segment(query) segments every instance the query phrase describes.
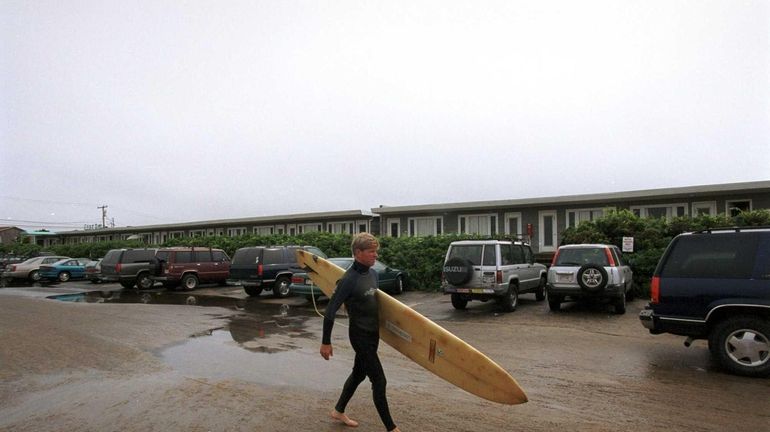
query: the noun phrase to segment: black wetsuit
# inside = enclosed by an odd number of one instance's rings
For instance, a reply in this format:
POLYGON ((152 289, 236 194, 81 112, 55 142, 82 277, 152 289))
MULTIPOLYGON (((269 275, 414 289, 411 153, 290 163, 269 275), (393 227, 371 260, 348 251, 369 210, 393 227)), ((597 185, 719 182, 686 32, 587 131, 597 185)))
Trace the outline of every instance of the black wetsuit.
POLYGON ((326 309, 323 329, 322 344, 330 344, 335 315, 344 302, 349 316, 349 336, 351 344, 356 354, 353 369, 346 381, 339 399, 335 407, 338 412, 344 413, 347 404, 362 381, 368 376, 372 386, 374 403, 382 420, 388 431, 395 429, 395 425, 390 415, 386 395, 386 379, 377 352, 379 341, 379 323, 376 290, 378 286, 377 272, 356 261, 340 281, 326 309))

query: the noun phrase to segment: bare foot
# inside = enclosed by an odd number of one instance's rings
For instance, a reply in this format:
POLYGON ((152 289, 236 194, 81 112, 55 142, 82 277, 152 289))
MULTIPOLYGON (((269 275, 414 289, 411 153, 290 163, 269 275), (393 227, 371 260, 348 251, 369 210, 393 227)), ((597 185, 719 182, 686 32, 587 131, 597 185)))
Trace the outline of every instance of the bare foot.
POLYGON ((338 411, 334 410, 330 413, 331 418, 342 422, 347 426, 353 427, 357 427, 359 424, 358 422, 349 418, 346 414, 337 412, 338 411))

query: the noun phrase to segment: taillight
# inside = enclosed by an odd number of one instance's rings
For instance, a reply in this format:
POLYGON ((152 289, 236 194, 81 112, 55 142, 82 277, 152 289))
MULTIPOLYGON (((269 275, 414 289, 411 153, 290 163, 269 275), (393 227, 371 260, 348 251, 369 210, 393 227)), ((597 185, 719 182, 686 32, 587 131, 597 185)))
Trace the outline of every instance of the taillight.
POLYGON ((16 265, 11 265, 10 267, 10 271, 16 271, 16 265))
POLYGON ((301 277, 297 276, 293 276, 291 279, 291 282, 295 284, 303 284, 305 283, 305 279, 301 277))
POLYGON ((613 267, 616 265, 613 257, 611 252, 609 248, 606 248, 604 249, 607 257, 608 263, 609 261, 609 266, 613 267))
POLYGON ((496 273, 496 283, 498 284, 502 284, 503 282, 503 275, 501 270, 497 270, 496 273))
POLYGON ((122 264, 121 263, 117 263, 115 267, 115 269, 116 273, 120 273, 122 268, 122 264))
POLYGON ((554 266, 556 264, 559 254, 559 250, 557 250, 553 257, 551 264, 551 266, 554 266))
POLYGON ((658 304, 660 301, 660 280, 659 276, 653 276, 651 282, 651 304, 658 304))
POLYGON ((258 264, 257 271, 259 277, 262 277, 263 275, 263 266, 260 262, 260 264, 258 264))

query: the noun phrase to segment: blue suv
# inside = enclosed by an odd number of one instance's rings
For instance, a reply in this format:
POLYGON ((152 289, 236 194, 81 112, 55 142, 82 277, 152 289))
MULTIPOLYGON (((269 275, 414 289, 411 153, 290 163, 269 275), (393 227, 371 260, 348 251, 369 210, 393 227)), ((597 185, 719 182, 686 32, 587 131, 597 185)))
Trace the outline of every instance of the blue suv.
POLYGON ((652 334, 668 333, 687 337, 684 345, 689 346, 694 339, 706 339, 713 357, 730 373, 748 376, 770 376, 770 227, 724 228, 684 234, 675 237, 659 261, 651 281, 651 301, 639 316, 642 323, 652 334))

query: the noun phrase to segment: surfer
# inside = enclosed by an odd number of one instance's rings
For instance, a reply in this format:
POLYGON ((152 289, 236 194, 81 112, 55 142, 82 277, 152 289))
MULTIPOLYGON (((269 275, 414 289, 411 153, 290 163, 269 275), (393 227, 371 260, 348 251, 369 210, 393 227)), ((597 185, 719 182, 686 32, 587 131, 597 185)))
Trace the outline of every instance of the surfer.
POLYGON ((326 308, 320 354, 326 360, 333 356, 331 341, 331 335, 336 313, 344 302, 349 316, 349 340, 355 352, 354 366, 351 373, 345 382, 339 399, 331 414, 332 418, 352 427, 358 426, 358 422, 345 415, 345 408, 359 385, 367 376, 372 384, 373 399, 376 408, 387 430, 391 432, 400 432, 390 415, 386 394, 386 378, 377 353, 379 341, 379 323, 376 291, 378 287, 378 273, 372 268, 378 255, 379 244, 375 237, 368 233, 360 233, 354 236, 351 247, 355 262, 346 272, 338 284, 326 308))

